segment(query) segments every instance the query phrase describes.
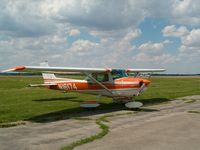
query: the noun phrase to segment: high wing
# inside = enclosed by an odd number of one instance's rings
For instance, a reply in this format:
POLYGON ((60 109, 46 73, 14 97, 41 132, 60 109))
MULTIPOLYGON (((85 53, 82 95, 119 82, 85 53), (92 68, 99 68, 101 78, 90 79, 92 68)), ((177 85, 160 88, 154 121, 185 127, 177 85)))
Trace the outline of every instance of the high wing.
POLYGON ((98 68, 84 68, 68 67, 54 67, 44 66, 46 67, 40 66, 18 66, 16 67, 2 71, 3 72, 14 72, 12 71, 21 72, 19 71, 26 72, 43 72, 62 73, 73 72, 85 73, 83 72, 90 73, 94 73, 92 72, 98 73, 103 72, 107 72, 111 71, 110 69, 98 68))
MULTIPOLYGON (((113 70, 109 68, 84 68, 68 67, 57 67, 41 66, 18 66, 16 67, 2 71, 3 72, 14 72, 14 71, 18 72, 22 71, 23 72, 40 72, 45 73, 43 72, 54 73, 66 73, 70 72, 77 73, 97 73, 106 72, 110 72, 113 70)), ((137 72, 135 73, 142 72, 162 72, 166 70, 164 69, 124 69, 128 72, 137 72)))

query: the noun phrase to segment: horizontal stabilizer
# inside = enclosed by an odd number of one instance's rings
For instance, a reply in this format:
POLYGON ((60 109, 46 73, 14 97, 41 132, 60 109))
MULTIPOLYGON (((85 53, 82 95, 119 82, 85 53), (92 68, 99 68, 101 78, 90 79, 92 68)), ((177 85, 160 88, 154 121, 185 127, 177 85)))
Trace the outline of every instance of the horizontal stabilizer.
POLYGON ((42 87, 49 86, 58 85, 55 83, 47 83, 43 84, 31 84, 28 86, 33 87, 42 87))

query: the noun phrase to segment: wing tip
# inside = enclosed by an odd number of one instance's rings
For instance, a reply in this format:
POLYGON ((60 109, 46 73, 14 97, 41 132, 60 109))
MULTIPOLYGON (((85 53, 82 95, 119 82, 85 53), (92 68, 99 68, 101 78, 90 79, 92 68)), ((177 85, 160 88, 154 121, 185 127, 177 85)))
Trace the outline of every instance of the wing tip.
POLYGON ((23 66, 17 66, 6 70, 0 71, 3 73, 7 72, 20 71, 25 69, 27 67, 23 66))

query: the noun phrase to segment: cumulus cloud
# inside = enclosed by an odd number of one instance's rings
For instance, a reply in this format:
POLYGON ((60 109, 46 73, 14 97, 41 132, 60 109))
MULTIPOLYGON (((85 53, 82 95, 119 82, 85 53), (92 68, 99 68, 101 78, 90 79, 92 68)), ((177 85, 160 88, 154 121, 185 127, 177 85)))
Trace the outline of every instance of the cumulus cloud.
POLYGON ((95 67, 95 66, 104 67, 106 66, 111 67, 116 67, 118 68, 123 66, 123 67, 129 63, 128 61, 132 53, 135 49, 135 45, 134 47, 131 43, 131 41, 139 37, 141 33, 142 32, 138 29, 130 29, 124 36, 116 38, 108 38, 104 37, 99 43, 92 42, 88 40, 78 40, 74 42, 73 42, 72 46, 68 48, 65 50, 65 54, 63 57, 67 58, 65 64, 66 64, 71 61, 71 63, 75 61, 76 65, 95 67), (84 59, 84 64, 83 62, 84 59))
POLYGON ((160 51, 162 49, 163 49, 164 46, 163 43, 153 43, 150 41, 146 43, 145 43, 141 45, 140 45, 138 49, 144 51, 153 51, 151 50, 160 51))
POLYGON ((50 0, 38 1, 32 0, 28 1, 24 0, 17 1, 11 0, 1 0, 0 11, 0 63, 4 66, 10 66, 5 59, 10 59, 8 63, 25 63, 29 62, 34 63, 44 59, 50 59, 56 65, 64 65, 89 66, 93 65, 110 66, 125 66, 133 62, 137 64, 146 57, 147 62, 157 62, 162 58, 165 63, 177 61, 173 55, 164 52, 165 46, 172 42, 167 40, 160 42, 148 42, 144 43, 139 46, 134 45, 135 40, 142 35, 142 31, 138 28, 140 23, 147 18, 159 18, 168 20, 174 25, 166 26, 162 31, 163 35, 165 39, 172 36, 181 38, 181 45, 179 50, 182 55, 192 51, 199 52, 198 37, 199 39, 199 33, 198 29, 189 30, 185 27, 192 24, 196 26, 200 25, 200 17, 199 12, 200 2, 197 0, 170 0, 166 1, 148 0, 108 0, 110 1, 102 0, 101 1, 95 0, 50 0), (180 24, 177 26, 174 24, 180 24), (69 38, 69 44, 67 40, 69 38), (84 33, 86 33, 84 38, 84 33))
POLYGON ((172 12, 171 16, 172 21, 181 24, 188 24, 199 25, 200 23, 200 1, 198 0, 177 0, 173 2, 172 8, 172 12))
POLYGON ((181 45, 179 48, 180 53, 180 57, 186 58, 193 61, 196 60, 198 60, 199 63, 200 51, 200 45, 199 41, 200 37, 200 29, 192 29, 188 35, 187 36, 183 36, 181 39, 182 44, 181 45))
POLYGON ((144 0, 139 1, 135 0, 128 0, 120 1, 122 0, 98 1, 84 0, 82 1, 71 0, 67 1, 62 1, 60 7, 56 12, 55 18, 60 21, 67 21, 75 25, 88 27, 103 30, 123 29, 136 26, 147 17, 151 17, 166 18, 176 23, 187 24, 193 24, 200 25, 199 13, 200 3, 198 0, 172 0, 164 1, 150 0, 152 1, 144 0))
POLYGON ((165 41, 157 43, 154 43, 150 41, 146 43, 141 44, 137 49, 139 50, 139 53, 132 57, 133 62, 137 63, 135 64, 141 64, 139 63, 146 64, 148 67, 148 64, 150 64, 158 67, 164 65, 168 64, 173 64, 178 61, 179 61, 179 57, 178 59, 177 57, 165 52, 164 50, 166 45, 172 42, 168 40, 165 40, 165 41))
POLYGON ((80 1, 68 0, 70 1, 65 1, 65 5, 62 5, 62 6, 58 12, 59 18, 60 16, 59 21, 67 21, 75 25, 82 26, 90 27, 103 30, 109 30, 125 28, 132 26, 134 26, 144 19, 145 13, 141 7, 144 4, 136 1, 131 1, 127 0, 123 1, 119 0, 101 1, 80 1))
POLYGON ((72 36, 76 36, 80 34, 80 31, 77 29, 73 29, 69 31, 69 35, 72 36))
POLYGON ((179 28, 174 25, 170 26, 167 26, 162 30, 163 36, 170 37, 176 37, 180 38, 181 43, 178 49, 179 51, 179 52, 177 56, 178 59, 183 62, 186 63, 184 66, 191 66, 188 68, 192 68, 194 70, 200 67, 199 65, 200 49, 200 45, 199 41, 200 37, 200 30, 199 28, 190 30, 190 31, 185 27, 183 26, 179 27, 179 28))
POLYGON ((150 41, 146 43, 141 44, 138 48, 138 49, 144 53, 144 52, 153 55, 151 54, 156 55, 161 55, 159 54, 163 53, 164 46, 167 44, 171 43, 169 40, 165 40, 165 41, 158 43, 153 43, 150 41))
POLYGON ((64 0, 56 1, 58 0, 30 1, 22 0, 18 1, 10 0, 2 0, 0 8, 0 29, 11 31, 17 31, 22 34, 45 34, 52 31, 57 28, 57 23, 69 23, 78 26, 83 26, 102 30, 106 30, 123 29, 136 26, 147 17, 162 17, 170 19, 175 22, 189 24, 191 23, 196 24, 200 24, 199 13, 199 9, 200 5, 198 0, 186 0, 182 1, 178 0, 159 1, 155 0, 152 1, 144 0, 139 1, 135 0, 123 0, 125 1, 117 0, 102 1, 80 0, 64 0))
POLYGON ((183 36, 182 41, 183 44, 187 46, 198 47, 200 48, 200 41, 199 43, 200 35, 200 29, 195 29, 191 30, 191 31, 187 36, 183 36))
POLYGON ((39 62, 50 59, 50 56, 58 55, 63 48, 67 45, 67 41, 65 37, 60 37, 60 35, 47 35, 49 36, 33 37, 22 37, 13 39, 5 40, 1 40, 0 43, 0 54, 1 52, 0 61, 2 65, 3 66, 7 66, 7 67, 15 65, 24 64, 22 65, 27 64, 32 65, 30 64, 38 65, 39 62))
POLYGON ((87 54, 85 53, 89 51, 89 52, 93 49, 97 48, 98 44, 99 43, 94 43, 88 40, 77 40, 77 42, 76 40, 68 50, 69 53, 69 51, 74 52, 76 52, 76 54, 82 54, 80 53, 85 54, 87 54))
POLYGON ((0 12, 0 31, 7 31, 7 35, 8 34, 12 36, 25 36, 23 37, 32 36, 39 36, 51 33, 53 32, 55 28, 55 24, 53 23, 51 19, 49 19, 42 15, 41 11, 40 6, 42 2, 40 1, 24 1, 26 0, 19 1, 15 1, 12 0, 8 1, 1 1, 0 12))
POLYGON ((184 26, 179 27, 179 28, 174 25, 169 25, 171 26, 167 26, 162 30, 163 36, 170 37, 178 37, 182 40, 181 41, 182 46, 180 47, 184 47, 185 50, 187 46, 188 48, 189 49, 190 49, 189 47, 193 47, 200 48, 200 44, 199 40, 200 36, 200 30, 199 28, 195 29, 193 29, 190 31, 184 26))
POLYGON ((130 51, 134 49, 134 46, 132 46, 131 41, 132 41, 141 35, 141 30, 137 29, 133 30, 131 30, 126 34, 122 37, 115 41, 113 41, 113 44, 110 43, 112 49, 114 49, 121 52, 124 51, 126 51, 124 52, 130 51))
MULTIPOLYGON (((181 44, 178 49, 179 50, 179 54, 177 56, 180 60, 189 62, 190 61, 195 61, 199 60, 200 52, 200 41, 199 43, 200 35, 200 30, 199 28, 195 29, 193 29, 190 31, 184 26, 177 27, 174 25, 169 25, 171 26, 167 26, 162 30, 163 36, 168 37, 176 37, 180 38, 181 44)), ((195 65, 194 63, 193 65, 195 65)))
POLYGON ((174 37, 181 37, 188 34, 189 32, 185 26, 181 26, 177 28, 175 25, 169 25, 171 26, 167 26, 162 30, 163 36, 167 37, 171 37, 169 36, 174 37))
MULTIPOLYGON (((2 0, 0 8, 0 31, 7 31, 6 34, 18 36, 41 36, 53 33, 60 29, 60 24, 64 24, 68 26, 86 27, 89 30, 109 31, 120 30, 136 27, 140 23, 147 17, 159 17, 167 18, 177 23, 190 24, 194 24, 199 25, 199 9, 200 5, 198 0, 193 0, 175 1, 171 0, 165 1, 159 1, 155 0, 151 1, 143 0, 139 1, 135 0, 127 0, 123 1, 119 0, 100 1, 82 0, 59 0, 61 1, 53 0, 36 1, 32 0, 30 1, 22 0, 18 1, 10 0, 2 0)), ((77 30, 72 31, 78 34, 77 30)))
POLYGON ((149 55, 145 53, 141 52, 143 53, 140 53, 135 56, 133 56, 133 61, 137 63, 141 63, 148 64, 150 63, 152 65, 161 65, 166 64, 164 65, 169 64, 173 64, 178 61, 180 60, 174 56, 169 54, 163 53, 159 55, 149 55))

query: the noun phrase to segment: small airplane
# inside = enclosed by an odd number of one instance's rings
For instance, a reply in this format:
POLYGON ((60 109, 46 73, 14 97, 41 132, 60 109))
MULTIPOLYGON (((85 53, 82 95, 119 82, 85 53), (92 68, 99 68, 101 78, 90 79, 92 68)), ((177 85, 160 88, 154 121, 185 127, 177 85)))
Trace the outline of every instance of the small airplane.
POLYGON ((82 93, 97 95, 97 101, 88 101, 81 103, 80 107, 85 107, 89 108, 93 107, 97 107, 100 105, 99 102, 100 97, 103 96, 111 97, 114 102, 120 102, 125 103, 125 106, 129 108, 138 108, 144 105, 140 102, 134 101, 134 97, 139 95, 144 92, 150 83, 150 81, 144 78, 140 77, 139 73, 143 73, 162 72, 166 69, 122 69, 100 68, 85 68, 63 67, 50 67, 47 62, 45 62, 40 64, 40 66, 18 66, 1 72, 17 72, 21 71, 26 72, 41 72, 44 80, 44 84, 30 84, 31 87, 46 87, 50 89, 82 93), (72 73, 80 73, 86 75, 86 78, 83 80, 77 79, 63 78, 59 78, 54 75, 57 73, 67 74, 72 73), (128 73, 135 73, 135 76, 128 76, 128 73))

